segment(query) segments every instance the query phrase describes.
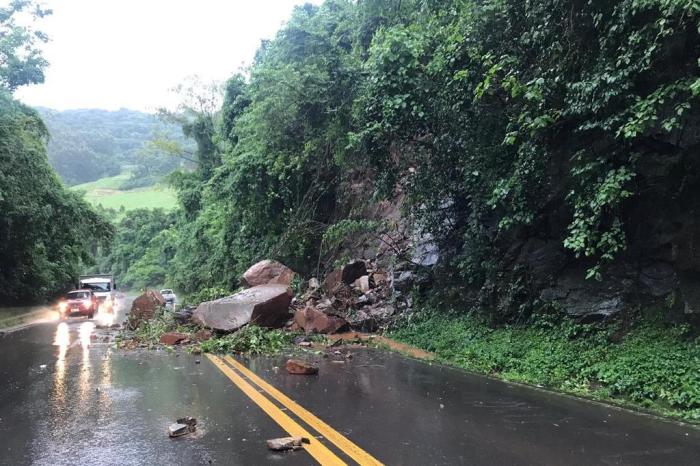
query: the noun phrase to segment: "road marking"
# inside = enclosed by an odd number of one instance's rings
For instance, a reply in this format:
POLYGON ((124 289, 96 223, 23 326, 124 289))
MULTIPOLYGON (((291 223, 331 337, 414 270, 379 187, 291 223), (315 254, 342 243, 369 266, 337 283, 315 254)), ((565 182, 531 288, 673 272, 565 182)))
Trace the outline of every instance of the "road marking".
POLYGON ((304 449, 322 465, 347 466, 341 459, 319 441, 299 424, 282 411, 263 395, 259 393, 256 389, 237 374, 218 357, 213 355, 207 354, 207 356, 213 363, 218 368, 242 391, 279 425, 292 436, 301 436, 309 439, 310 443, 304 446, 304 449))
POLYGON ((323 421, 301 406, 261 378, 230 356, 225 356, 224 359, 231 364, 255 384, 261 388, 273 398, 283 405, 307 424, 331 442, 360 465, 363 466, 382 466, 381 462, 352 442, 323 421))

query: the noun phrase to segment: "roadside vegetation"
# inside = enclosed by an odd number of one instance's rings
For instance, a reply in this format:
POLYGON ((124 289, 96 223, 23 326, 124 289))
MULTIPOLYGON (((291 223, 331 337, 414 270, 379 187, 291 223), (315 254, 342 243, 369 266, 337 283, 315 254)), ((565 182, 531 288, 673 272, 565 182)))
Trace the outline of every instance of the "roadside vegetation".
POLYGON ((82 270, 84 264, 92 262, 92 248, 99 244, 106 244, 113 234, 113 226, 80 197, 65 188, 49 164, 45 146, 50 135, 38 113, 14 99, 12 95, 18 86, 43 82, 46 63, 38 48, 46 37, 39 32, 17 24, 17 18, 23 15, 39 19, 51 13, 25 1, 16 1, 0 9, 0 303, 6 305, 15 303, 24 305, 41 301, 62 291, 82 270))
POLYGON ((540 315, 521 325, 490 326, 478 315, 429 310, 412 315, 411 319, 390 333, 391 337, 436 354, 440 361, 471 371, 511 381, 524 383, 629 406, 639 407, 694 423, 700 423, 700 337, 687 325, 670 325, 655 319, 640 319, 623 328, 622 324, 578 324, 561 315, 540 315))

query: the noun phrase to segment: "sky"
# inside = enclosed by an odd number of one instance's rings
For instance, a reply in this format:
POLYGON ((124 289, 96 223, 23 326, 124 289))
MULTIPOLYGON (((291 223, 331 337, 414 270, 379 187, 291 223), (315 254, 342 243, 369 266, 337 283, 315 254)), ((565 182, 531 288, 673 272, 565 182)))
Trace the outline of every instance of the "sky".
POLYGON ((320 4, 320 0, 46 0, 42 4, 53 9, 53 15, 39 21, 38 28, 50 35, 50 42, 43 45, 44 55, 49 62, 44 84, 23 87, 16 91, 16 96, 29 105, 47 107, 62 110, 79 108, 128 109, 154 111, 160 107, 175 107, 178 97, 170 90, 195 74, 203 81, 224 81, 234 73, 249 65, 262 38, 271 38, 289 17, 294 6, 309 3, 320 4))

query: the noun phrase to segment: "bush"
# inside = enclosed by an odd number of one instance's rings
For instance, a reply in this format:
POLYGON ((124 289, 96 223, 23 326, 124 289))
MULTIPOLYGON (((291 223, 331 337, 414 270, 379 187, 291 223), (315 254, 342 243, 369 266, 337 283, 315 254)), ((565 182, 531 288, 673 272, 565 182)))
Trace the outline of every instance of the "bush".
POLYGON ((198 291, 187 296, 183 304, 186 305, 198 305, 202 302, 211 301, 228 296, 233 293, 223 288, 217 287, 211 287, 209 288, 204 288, 198 291))

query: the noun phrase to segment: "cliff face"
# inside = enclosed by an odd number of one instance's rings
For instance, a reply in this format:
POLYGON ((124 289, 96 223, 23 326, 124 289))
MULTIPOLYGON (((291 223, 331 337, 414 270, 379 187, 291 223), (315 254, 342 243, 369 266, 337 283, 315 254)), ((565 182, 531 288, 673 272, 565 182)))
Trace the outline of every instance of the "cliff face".
MULTIPOLYGON (((565 197, 567 185, 556 186, 558 178, 553 173, 550 188, 551 196, 530 226, 513 231, 506 235, 497 234, 495 225, 483 225, 484 230, 492 231, 488 252, 499 269, 481 282, 467 284, 451 260, 456 253, 464 254, 464 246, 446 241, 439 241, 420 229, 402 210, 404 195, 399 187, 393 200, 368 205, 363 211, 363 218, 378 222, 379 230, 348 239, 334 257, 349 257, 374 261, 397 277, 409 270, 422 278, 422 291, 443 293, 445 288, 460 289, 455 303, 463 307, 490 309, 506 320, 521 313, 524 305, 530 313, 548 305, 562 310, 571 316, 584 321, 605 319, 642 308, 652 308, 674 321, 700 322, 700 168, 695 156, 700 149, 700 127, 696 126, 674 142, 650 138, 646 156, 638 159, 634 181, 636 194, 628 199, 621 209, 627 248, 603 267, 601 280, 585 277, 593 262, 585 258, 578 258, 563 246, 572 213, 565 197)), ((400 297, 406 295, 406 291, 396 291, 400 297)))

